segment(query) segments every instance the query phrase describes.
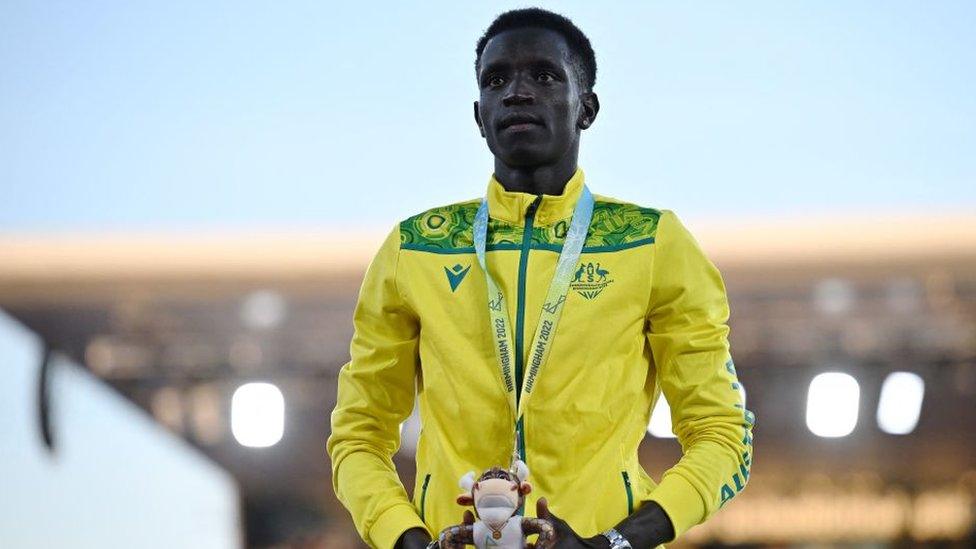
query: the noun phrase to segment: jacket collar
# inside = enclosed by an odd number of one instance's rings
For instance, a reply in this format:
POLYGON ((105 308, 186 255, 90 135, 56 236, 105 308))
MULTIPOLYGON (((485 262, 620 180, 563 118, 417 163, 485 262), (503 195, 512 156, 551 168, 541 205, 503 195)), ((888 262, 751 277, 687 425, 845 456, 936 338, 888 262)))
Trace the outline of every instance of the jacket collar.
MULTIPOLYGON (((493 174, 489 180, 487 196, 490 217, 514 224, 523 224, 529 205, 534 201, 538 195, 529 193, 506 190, 493 174)), ((561 220, 572 216, 577 200, 581 194, 584 181, 584 175, 582 169, 578 167, 574 174, 565 185, 562 194, 556 195, 543 194, 534 219, 535 225, 551 225, 561 220)))

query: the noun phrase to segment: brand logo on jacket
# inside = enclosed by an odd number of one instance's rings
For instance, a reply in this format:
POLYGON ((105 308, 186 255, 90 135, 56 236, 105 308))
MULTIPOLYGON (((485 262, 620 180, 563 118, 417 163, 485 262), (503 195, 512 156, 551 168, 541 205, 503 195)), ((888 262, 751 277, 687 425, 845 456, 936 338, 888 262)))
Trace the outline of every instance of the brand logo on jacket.
POLYGON ((580 264, 579 268, 575 271, 573 280, 570 283, 570 288, 586 299, 594 299, 608 286, 613 282, 609 270, 602 268, 600 263, 587 262, 580 264))
POLYGON ((453 293, 463 280, 470 269, 470 264, 464 268, 461 264, 456 264, 449 269, 445 265, 444 269, 453 293))

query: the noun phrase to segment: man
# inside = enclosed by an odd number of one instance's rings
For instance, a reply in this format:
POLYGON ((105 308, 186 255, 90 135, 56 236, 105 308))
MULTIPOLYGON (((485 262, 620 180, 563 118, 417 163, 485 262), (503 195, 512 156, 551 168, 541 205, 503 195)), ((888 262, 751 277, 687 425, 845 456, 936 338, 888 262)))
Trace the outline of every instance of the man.
POLYGON ((727 341, 729 309, 722 277, 672 211, 642 207, 588 192, 577 162, 580 133, 592 125, 598 113, 595 58, 587 37, 565 17, 538 9, 522 9, 499 15, 477 44, 476 70, 481 100, 474 102, 474 118, 496 161, 485 198, 434 208, 400 222, 390 233, 368 269, 355 312, 350 362, 342 368, 328 449, 332 461, 333 487, 366 542, 375 547, 423 547, 444 528, 462 522, 458 480, 467 472, 508 465, 514 453, 529 466, 533 488, 523 509, 555 523, 558 547, 651 547, 670 540, 711 516, 746 486, 752 459, 752 414, 745 409, 727 341), (638 463, 637 452, 653 406, 662 392, 671 406, 673 426, 684 455, 656 484, 638 463), (399 446, 399 427, 414 407, 415 390, 423 425, 417 449, 417 478, 411 500, 399 480, 391 458, 399 446))

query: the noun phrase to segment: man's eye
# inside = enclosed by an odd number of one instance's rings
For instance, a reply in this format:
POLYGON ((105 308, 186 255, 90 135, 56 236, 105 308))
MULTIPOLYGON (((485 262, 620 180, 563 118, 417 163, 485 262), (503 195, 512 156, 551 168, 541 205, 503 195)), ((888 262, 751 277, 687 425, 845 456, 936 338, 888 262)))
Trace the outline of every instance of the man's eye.
POLYGON ((541 72, 537 77, 537 79, 541 82, 546 83, 551 82, 555 79, 553 75, 549 73, 545 72, 541 72))
POLYGON ((505 80, 501 77, 496 75, 497 76, 492 76, 488 78, 487 83, 490 86, 498 86, 503 84, 505 80))

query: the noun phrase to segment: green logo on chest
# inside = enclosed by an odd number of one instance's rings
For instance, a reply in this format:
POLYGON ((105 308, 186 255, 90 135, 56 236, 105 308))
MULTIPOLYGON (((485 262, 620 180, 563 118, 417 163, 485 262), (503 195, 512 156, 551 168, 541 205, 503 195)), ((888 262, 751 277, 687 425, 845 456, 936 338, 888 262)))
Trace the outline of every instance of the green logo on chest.
POLYGON ((445 272, 449 282, 452 291, 453 293, 463 280, 470 269, 470 265, 463 267, 459 264, 457 264, 451 268, 444 267, 445 272))
POLYGON ((574 273, 574 277, 570 284, 570 288, 586 299, 591 299, 595 298, 608 286, 613 282, 608 269, 602 268, 600 263, 587 262, 581 264, 574 273))

